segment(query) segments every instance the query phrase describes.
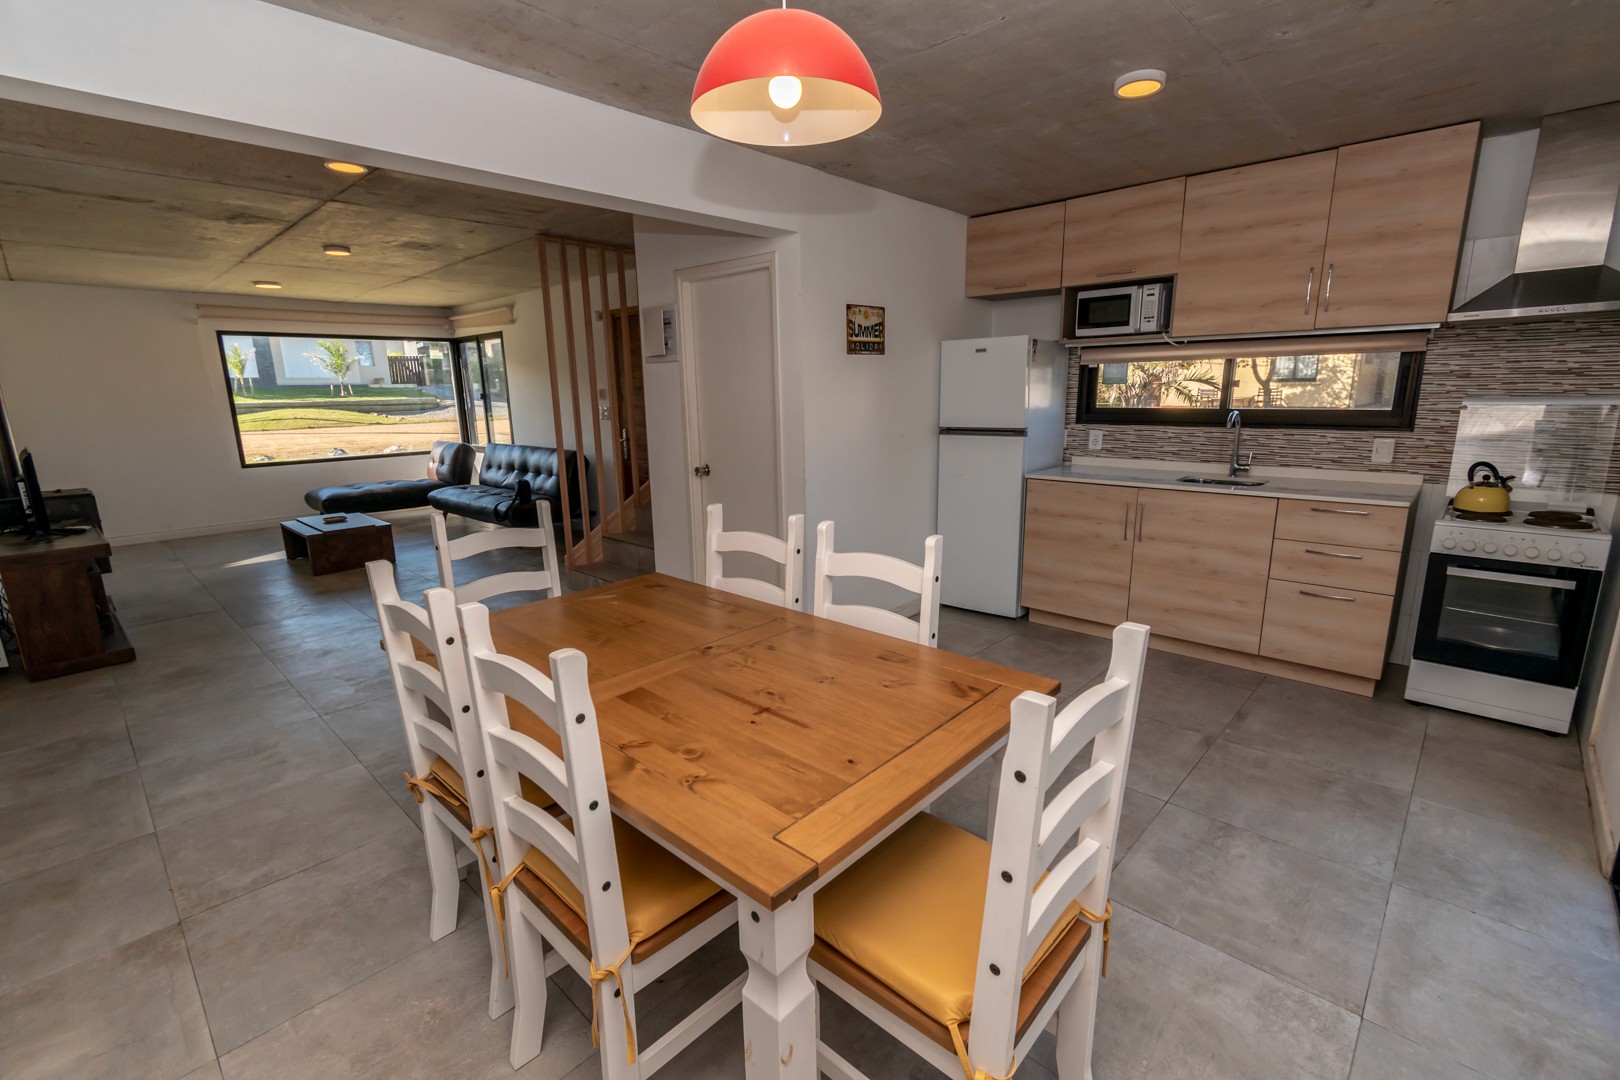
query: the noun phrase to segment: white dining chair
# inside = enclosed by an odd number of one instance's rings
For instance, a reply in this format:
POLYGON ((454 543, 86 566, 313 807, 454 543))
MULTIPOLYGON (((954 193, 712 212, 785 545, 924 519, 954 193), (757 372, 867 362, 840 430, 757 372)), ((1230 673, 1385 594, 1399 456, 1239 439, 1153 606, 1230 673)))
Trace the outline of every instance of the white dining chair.
MULTIPOLYGON (((1107 677, 1059 711, 1051 697, 1025 692, 1012 702, 1010 735, 1002 766, 998 811, 990 843, 925 813, 914 818, 819 891, 814 898, 815 939, 809 964, 813 980, 859 1010, 946 1075, 962 1074, 971 1080, 1009 1077, 1055 1017, 1057 1071, 1061 1080, 1089 1080, 1099 974, 1106 976, 1111 913, 1109 885, 1149 630, 1128 622, 1116 627, 1107 677), (1067 765, 1090 744, 1090 767, 1058 784, 1067 765)), ((838 1080, 865 1080, 836 1049, 820 1044, 820 1070, 838 1080)))
MULTIPOLYGON (((427 590, 423 607, 400 598, 392 562, 377 560, 366 565, 386 655, 402 719, 412 771, 404 778, 418 804, 431 884, 429 934, 436 941, 456 929, 462 868, 477 861, 486 879, 491 873, 485 861, 494 850, 491 806, 485 774, 483 741, 470 709, 471 701, 453 594, 443 587, 427 590), (417 646, 435 658, 434 664, 419 658, 417 646)), ((489 929, 492 963, 488 1013, 493 1019, 512 1007, 512 993, 493 920, 487 879, 482 890, 489 929)))
POLYGON ((824 521, 818 526, 814 581, 813 614, 932 647, 937 647, 941 564, 943 537, 935 534, 925 541, 923 565, 917 566, 892 556, 859 552, 837 552, 834 547, 834 521, 824 521), (914 621, 894 611, 867 605, 834 603, 832 599, 832 580, 841 577, 867 578, 885 582, 918 595, 920 600, 919 618, 914 621))
POLYGON ((521 592, 539 592, 548 597, 562 595, 561 575, 548 502, 537 499, 538 526, 534 528, 502 527, 475 531, 455 538, 448 536, 447 515, 435 511, 430 518, 441 587, 453 590, 458 603, 484 601, 496 596, 521 592), (539 552, 540 569, 516 570, 490 574, 457 584, 455 578, 454 563, 486 552, 529 549, 539 552))
POLYGON ((706 507, 705 535, 706 541, 705 582, 707 586, 796 610, 803 610, 802 594, 804 582, 803 538, 804 515, 798 513, 787 518, 785 539, 750 531, 723 531, 723 505, 716 503, 706 507), (726 553, 751 553, 773 561, 783 567, 783 586, 747 577, 724 576, 722 555, 726 553))
POLYGON ((549 677, 522 661, 497 652, 490 636, 488 608, 476 603, 459 607, 477 720, 485 742, 499 856, 508 871, 491 889, 496 923, 506 938, 516 998, 509 1062, 517 1070, 539 1053, 543 1040, 548 974, 566 964, 591 986, 594 1038, 600 1032, 602 1075, 609 1080, 650 1076, 741 1001, 744 975, 700 1005, 651 1045, 641 1047, 636 1036, 636 999, 639 992, 737 922, 737 904, 731 896, 641 832, 613 817, 585 654, 570 648, 551 653, 549 677), (509 701, 543 721, 562 753, 509 725, 509 701), (540 813, 521 793, 526 778, 555 800, 559 814, 540 813))

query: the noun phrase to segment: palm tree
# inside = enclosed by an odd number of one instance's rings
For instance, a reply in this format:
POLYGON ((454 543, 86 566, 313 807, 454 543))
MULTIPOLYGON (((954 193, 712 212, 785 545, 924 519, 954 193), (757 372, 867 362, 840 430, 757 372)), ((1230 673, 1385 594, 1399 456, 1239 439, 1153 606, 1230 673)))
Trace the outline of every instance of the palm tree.
POLYGON ((315 366, 330 374, 337 380, 338 396, 354 396, 353 391, 348 385, 348 375, 359 359, 340 341, 331 339, 323 339, 316 342, 319 352, 305 354, 315 366))
POLYGON ((248 388, 248 392, 252 393, 252 380, 246 373, 248 358, 243 352, 239 344, 232 344, 226 355, 226 362, 232 374, 235 391, 239 393, 244 385, 248 388))

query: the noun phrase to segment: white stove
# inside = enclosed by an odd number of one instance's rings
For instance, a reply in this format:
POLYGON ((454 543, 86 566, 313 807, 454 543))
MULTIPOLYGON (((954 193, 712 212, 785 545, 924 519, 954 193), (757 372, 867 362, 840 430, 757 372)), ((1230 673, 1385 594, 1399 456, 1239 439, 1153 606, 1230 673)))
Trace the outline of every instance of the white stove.
POLYGON ((1611 535, 1589 514, 1566 511, 1519 511, 1485 520, 1462 516, 1449 507, 1434 526, 1430 551, 1471 555, 1509 562, 1551 565, 1564 564, 1602 569, 1606 563, 1611 543, 1611 535))

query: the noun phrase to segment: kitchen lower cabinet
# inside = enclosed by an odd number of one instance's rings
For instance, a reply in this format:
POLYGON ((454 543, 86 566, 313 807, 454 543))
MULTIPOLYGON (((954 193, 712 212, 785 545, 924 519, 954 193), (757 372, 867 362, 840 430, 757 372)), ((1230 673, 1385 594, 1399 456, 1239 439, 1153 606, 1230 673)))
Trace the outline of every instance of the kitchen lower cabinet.
POLYGON ((1270 581, 1265 602, 1264 633, 1260 649, 1262 655, 1289 662, 1364 676, 1375 680, 1381 676, 1386 655, 1394 601, 1394 596, 1280 580, 1270 581))
POLYGON ((1029 479, 1026 483, 1026 519, 1021 592, 1021 601, 1026 607, 1112 624, 1127 621, 1137 492, 1134 488, 1029 479))
POLYGON ((1154 633, 1246 653, 1258 652, 1263 620, 1277 499, 1139 488, 1128 619, 1151 626, 1154 633))

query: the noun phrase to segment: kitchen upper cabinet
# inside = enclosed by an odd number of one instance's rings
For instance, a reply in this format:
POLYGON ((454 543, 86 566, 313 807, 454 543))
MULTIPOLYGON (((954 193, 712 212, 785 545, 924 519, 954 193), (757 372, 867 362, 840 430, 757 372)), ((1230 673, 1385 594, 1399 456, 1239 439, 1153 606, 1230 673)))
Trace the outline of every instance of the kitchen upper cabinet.
POLYGON ((1443 322, 1449 308, 1479 135, 1478 122, 1339 148, 1324 261, 1321 305, 1314 324, 1320 328, 1443 322))
POLYGON ((1264 615, 1277 499, 1139 488, 1129 598, 1129 620, 1149 625, 1157 634, 1251 654, 1258 652, 1264 615))
POLYGON ((986 297, 1056 291, 1060 288, 1063 248, 1064 204, 1054 203, 970 219, 968 223, 965 294, 969 297, 986 297))
POLYGON ((1313 329, 1324 275, 1322 261, 1332 203, 1337 150, 1318 153, 1187 178, 1177 280, 1172 305, 1172 331, 1180 337, 1313 329))
POLYGON ((1129 279, 1173 276, 1178 270, 1186 178, 1174 179, 1073 199, 1066 204, 1062 258, 1062 285, 1083 285, 1129 279))
POLYGON ((1027 486, 1021 602, 1027 607, 1110 624, 1126 621, 1132 570, 1132 552, 1137 492, 1135 488, 1029 479, 1027 486))

